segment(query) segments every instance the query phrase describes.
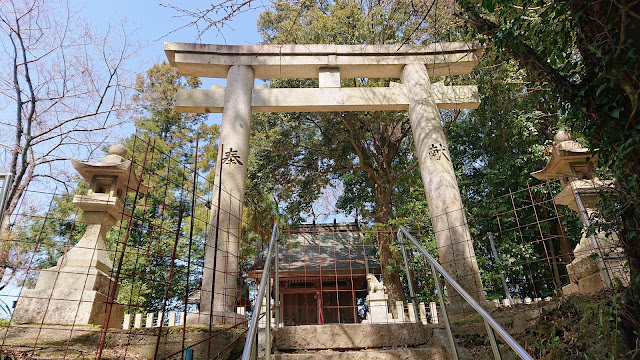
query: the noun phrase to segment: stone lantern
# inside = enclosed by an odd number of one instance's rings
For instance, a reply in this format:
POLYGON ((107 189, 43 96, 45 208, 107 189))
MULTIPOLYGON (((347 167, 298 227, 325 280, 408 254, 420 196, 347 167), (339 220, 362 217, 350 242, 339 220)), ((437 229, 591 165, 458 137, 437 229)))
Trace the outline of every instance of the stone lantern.
POLYGON ((116 303, 118 291, 118 285, 112 277, 112 263, 108 255, 105 242, 108 230, 120 220, 127 220, 131 214, 124 206, 123 202, 126 193, 138 190, 143 193, 147 191, 147 186, 138 183, 138 179, 132 167, 132 161, 123 159, 127 151, 122 145, 114 145, 109 150, 109 154, 99 162, 84 162, 72 159, 72 165, 91 186, 86 195, 75 195, 73 201, 83 212, 83 219, 87 226, 85 233, 77 244, 59 258, 56 266, 41 271, 34 289, 23 289, 17 302, 12 319, 12 323, 38 323, 76 325, 103 325, 110 293, 115 290, 108 327, 121 327, 124 314, 124 305, 116 303))
POLYGON ((618 277, 623 283, 628 283, 629 275, 625 271, 624 257, 615 233, 608 234, 600 230, 589 236, 588 231, 592 219, 598 216, 595 207, 599 199, 598 191, 612 187, 612 182, 600 180, 595 173, 597 158, 591 151, 572 139, 571 134, 565 131, 559 131, 554 138, 554 143, 551 149, 551 157, 545 168, 530 175, 538 179, 559 179, 563 190, 555 196, 554 201, 558 204, 567 206, 578 213, 583 224, 583 231, 580 241, 573 251, 575 259, 566 267, 572 283, 563 287, 563 294, 588 293, 611 287, 611 279, 618 277))

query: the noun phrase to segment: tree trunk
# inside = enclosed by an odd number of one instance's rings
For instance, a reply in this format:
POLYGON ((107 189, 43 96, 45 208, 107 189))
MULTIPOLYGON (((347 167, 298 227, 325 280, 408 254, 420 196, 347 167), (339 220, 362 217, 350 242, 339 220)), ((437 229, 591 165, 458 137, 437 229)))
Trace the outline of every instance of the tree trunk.
POLYGON ((5 285, 2 280, 4 276, 8 263, 8 258, 10 243, 9 245, 10 240, 9 225, 9 216, 4 217, 0 226, 0 242, 1 240, 0 249, 0 291, 5 285))
POLYGON ((553 240, 553 236, 549 230, 547 233, 548 240, 547 244, 549 248, 549 255, 551 259, 552 271, 554 279, 555 284, 558 289, 562 289, 562 283, 559 270, 558 263, 557 259, 559 259, 555 253, 555 248, 553 240))
POLYGON ((378 233, 378 242, 383 279, 389 298, 389 307, 394 315, 398 316, 397 310, 395 306, 395 301, 405 301, 403 286, 399 272, 401 268, 397 265, 399 264, 398 254, 390 249, 394 235, 393 230, 391 226, 383 226, 378 233))
POLYGON ((383 225, 378 231, 377 235, 383 279, 389 298, 389 307, 394 315, 399 318, 395 304, 396 301, 405 301, 404 291, 402 281, 400 276, 401 266, 398 265, 402 262, 397 252, 392 250, 391 246, 394 242, 394 230, 392 226, 388 225, 392 217, 391 188, 375 184, 376 194, 376 203, 377 211, 375 218, 376 223, 383 225))
POLYGON ((31 175, 25 180, 26 185, 17 187, 14 196, 9 199, 5 212, 5 216, 2 217, 2 221, 0 225, 0 289, 4 288, 7 285, 1 280, 3 279, 7 268, 13 269, 13 265, 9 256, 11 245, 10 218, 16 209, 26 187, 33 177, 31 175))
POLYGON ((638 231, 640 231, 640 211, 635 207, 630 206, 622 215, 622 221, 625 226, 620 233, 622 245, 628 257, 628 261, 630 274, 630 283, 626 292, 628 311, 628 315, 631 315, 631 320, 636 328, 640 330, 640 245, 638 239, 638 231))

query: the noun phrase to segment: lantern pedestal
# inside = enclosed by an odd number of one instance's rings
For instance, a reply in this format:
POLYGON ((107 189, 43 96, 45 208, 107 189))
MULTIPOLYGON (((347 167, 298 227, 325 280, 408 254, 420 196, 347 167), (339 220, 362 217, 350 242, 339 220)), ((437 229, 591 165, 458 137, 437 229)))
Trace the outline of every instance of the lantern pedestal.
MULTIPOLYGON (((88 225, 85 233, 80 241, 67 253, 59 258, 56 266, 41 271, 34 289, 26 289, 22 290, 12 318, 12 323, 38 323, 76 325, 84 324, 103 325, 108 297, 114 286, 118 292, 117 284, 111 276, 112 264, 107 255, 105 243, 105 234, 116 222, 112 216, 105 212, 85 212, 83 216, 88 225)), ((113 303, 108 327, 120 327, 124 316, 124 305, 113 303)))

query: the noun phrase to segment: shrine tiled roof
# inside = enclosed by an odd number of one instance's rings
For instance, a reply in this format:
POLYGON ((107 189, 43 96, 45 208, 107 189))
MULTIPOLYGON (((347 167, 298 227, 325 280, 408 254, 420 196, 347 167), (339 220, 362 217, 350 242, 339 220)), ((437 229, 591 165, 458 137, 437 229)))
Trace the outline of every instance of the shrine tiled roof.
MULTIPOLYGON (((352 224, 316 224, 303 225, 294 229, 282 230, 279 250, 280 276, 286 276, 293 273, 297 274, 314 273, 357 273, 364 274, 368 270, 380 268, 377 254, 378 250, 375 238, 371 239, 363 233, 358 225, 352 224)), ((264 263, 264 258, 255 265, 258 270, 262 268, 264 263)))

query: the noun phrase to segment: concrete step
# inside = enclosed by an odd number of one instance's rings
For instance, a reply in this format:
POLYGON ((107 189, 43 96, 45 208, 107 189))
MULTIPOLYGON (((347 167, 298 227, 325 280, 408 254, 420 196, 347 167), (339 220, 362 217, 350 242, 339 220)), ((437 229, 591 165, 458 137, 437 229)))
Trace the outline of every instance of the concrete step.
POLYGON ((406 347, 420 346, 428 343, 431 339, 433 330, 419 323, 397 324, 340 324, 291 326, 280 328, 275 331, 275 348, 279 351, 311 350, 316 349, 339 350, 406 347))
POLYGON ((335 351, 321 351, 302 353, 276 354, 275 357, 276 360, 310 360, 314 359, 329 360, 419 360, 423 360, 427 359, 434 360, 447 360, 447 354, 443 349, 435 348, 416 348, 414 349, 401 349, 379 350, 370 350, 348 351, 341 352, 335 351))

